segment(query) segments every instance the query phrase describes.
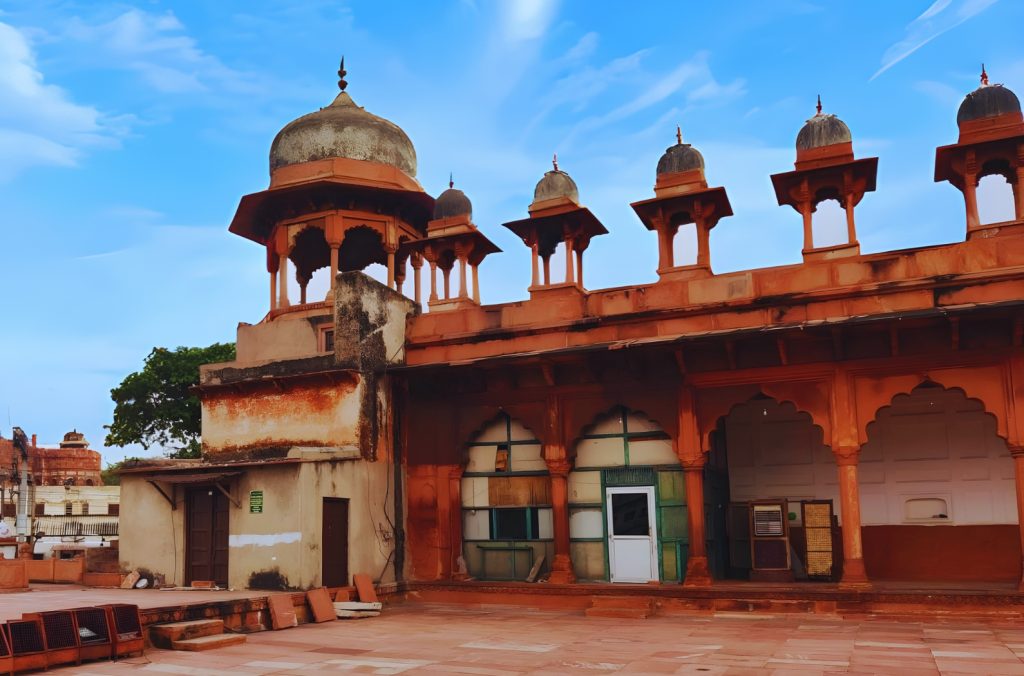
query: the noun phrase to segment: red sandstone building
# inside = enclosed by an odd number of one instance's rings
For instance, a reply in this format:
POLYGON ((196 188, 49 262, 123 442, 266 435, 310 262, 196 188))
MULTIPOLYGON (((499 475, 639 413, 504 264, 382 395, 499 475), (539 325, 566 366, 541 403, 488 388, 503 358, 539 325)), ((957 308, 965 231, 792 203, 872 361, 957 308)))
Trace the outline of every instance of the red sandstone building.
POLYGON ((637 223, 604 224, 585 205, 585 194, 557 164, 541 178, 524 218, 505 224, 520 240, 527 299, 498 305, 481 304, 476 268, 497 249, 476 225, 469 198, 452 187, 433 200, 417 183, 413 144, 398 127, 356 106, 343 89, 332 105, 292 122, 273 140, 270 188, 243 198, 229 230, 265 247, 271 308, 260 324, 239 326, 238 361, 203 367, 203 461, 128 470, 122 484, 126 506, 168 513, 177 544, 156 553, 140 532, 122 531, 122 558, 182 581, 213 578, 241 585, 273 569, 299 586, 346 582, 349 572, 372 572, 386 582, 463 584, 544 577, 554 584, 663 582, 701 588, 729 580, 833 581, 854 589, 882 580, 979 583, 993 589, 1020 584, 1024 498, 1024 122, 1017 97, 1006 87, 984 83, 959 106, 957 142, 937 149, 935 177, 964 193, 964 241, 899 251, 862 253, 856 235, 856 206, 874 190, 878 158, 858 158, 847 124, 819 109, 797 135, 795 163, 771 177, 777 197, 804 233, 803 264, 716 274, 710 269, 710 230, 728 226, 732 208, 726 191, 707 180, 729 181, 680 137, 652 167, 653 195, 636 195, 637 223), (605 290, 586 290, 583 263, 588 243, 613 228, 642 229, 656 232, 658 282, 605 290), (1001 175, 1012 186, 1015 218, 1001 223, 980 223, 975 187, 988 175, 1001 175), (846 213, 843 242, 824 246, 814 240, 818 205, 834 199, 846 213), (333 273, 326 300, 306 298, 312 272, 325 266, 333 273), (355 273, 372 263, 386 265, 389 290, 355 273), (564 258, 564 277, 552 277, 553 256, 564 258), (298 300, 288 296, 293 273, 301 290, 298 300))
MULTIPOLYGON (((37 446, 36 435, 32 435, 31 442, 28 448, 28 457, 33 484, 39 486, 45 485, 54 486, 64 485, 95 486, 102 485, 100 453, 89 448, 83 434, 76 431, 72 431, 65 434, 57 449, 37 446)), ((18 482, 17 466, 19 454, 11 440, 0 437, 0 466, 14 484, 18 482)))

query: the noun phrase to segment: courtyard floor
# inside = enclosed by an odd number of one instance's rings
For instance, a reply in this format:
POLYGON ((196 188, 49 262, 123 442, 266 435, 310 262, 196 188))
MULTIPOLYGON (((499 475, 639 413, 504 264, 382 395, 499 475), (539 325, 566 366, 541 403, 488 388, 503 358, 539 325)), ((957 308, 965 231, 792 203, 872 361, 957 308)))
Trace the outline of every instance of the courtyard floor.
POLYGON ((523 674, 893 674, 900 676, 932 674, 1024 674, 1024 627, 1012 623, 891 621, 879 618, 846 619, 819 615, 769 615, 729 613, 659 617, 644 620, 583 617, 581 612, 555 612, 509 607, 404 603, 387 608, 379 618, 327 623, 249 635, 247 644, 201 653, 149 650, 145 656, 62 669, 59 673, 100 676, 113 676, 135 672, 205 676, 229 674, 464 674, 503 676, 523 674))

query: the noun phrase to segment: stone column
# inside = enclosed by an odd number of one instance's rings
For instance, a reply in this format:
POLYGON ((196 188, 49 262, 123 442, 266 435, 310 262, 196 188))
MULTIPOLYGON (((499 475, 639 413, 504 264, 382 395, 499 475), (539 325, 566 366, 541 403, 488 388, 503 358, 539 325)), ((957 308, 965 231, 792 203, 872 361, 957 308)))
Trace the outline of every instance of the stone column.
POLYGON ((570 284, 574 282, 573 267, 573 246, 571 237, 566 237, 564 243, 566 256, 565 257, 565 283, 570 284))
POLYGON ((856 242, 856 238, 854 214, 854 195, 851 193, 847 193, 845 200, 846 204, 845 208, 848 234, 848 243, 852 244, 856 242))
MULTIPOLYGON (((1018 220, 1024 220, 1024 157, 1019 157, 1021 165, 1016 168, 1016 181, 1013 186, 1013 190, 1015 199, 1015 218, 1018 220)), ((1024 146, 1019 152, 1019 155, 1024 155, 1024 146)))
POLYGON ((441 267, 441 269, 443 280, 443 291, 444 299, 447 300, 451 298, 450 283, 450 279, 451 267, 441 267))
POLYGON ((583 250, 579 248, 575 248, 576 264, 576 276, 577 284, 582 288, 584 283, 583 280, 583 250))
POLYGON ((460 284, 458 297, 461 299, 465 299, 469 297, 468 283, 467 278, 467 262, 464 256, 458 259, 459 265, 459 280, 460 284))
POLYGON ((279 268, 278 272, 279 276, 278 287, 279 296, 278 309, 289 308, 290 304, 288 297, 288 257, 284 254, 279 254, 279 268))
POLYGON ((536 287, 539 283, 539 246, 537 242, 534 242, 531 247, 532 277, 531 286, 536 287))
MULTIPOLYGON (((966 218, 968 231, 978 228, 980 224, 976 191, 977 185, 977 179, 975 171, 967 170, 963 177, 963 192, 965 200, 966 218)), ((973 165, 973 156, 967 160, 969 165, 973 165)))
POLYGON ((339 253, 340 243, 336 245, 332 243, 330 246, 330 287, 333 291, 336 285, 336 277, 338 272, 339 262, 339 253))
MULTIPOLYGON (((1016 497, 1022 556, 1024 559, 1024 446, 1016 446, 1010 445, 1009 450, 1014 460, 1016 497)), ((1019 591, 1024 591, 1024 571, 1022 571, 1022 576, 1018 586, 1019 591)))
POLYGON ((269 275, 270 281, 270 311, 276 310, 277 296, 277 275, 276 271, 271 271, 269 275))
POLYGON ((673 267, 673 260, 672 237, 671 230, 666 226, 657 229, 659 244, 659 271, 668 269, 673 267))
POLYGON ((545 286, 550 285, 550 255, 543 257, 543 282, 545 286))
POLYGON ((706 217, 701 217, 699 221, 695 224, 697 237, 697 258, 696 262, 698 266, 710 269, 710 243, 709 239, 710 229, 707 225, 706 217))
POLYGON ((568 501, 568 474, 571 470, 571 464, 566 460, 547 461, 550 474, 555 556, 551 564, 550 583, 561 584, 568 584, 575 583, 576 579, 571 560, 568 501))
POLYGON ((839 585, 846 587, 865 587, 870 586, 864 562, 863 553, 859 494, 858 464, 860 448, 855 445, 833 449, 838 468, 840 507, 844 557, 842 578, 839 585))
POLYGON ((438 301, 437 284, 437 266, 435 261, 431 260, 429 261, 430 273, 430 280, 431 286, 428 301, 438 301))
POLYGON ((388 271, 387 284, 389 288, 395 288, 395 259, 396 249, 393 247, 386 247, 387 257, 387 269, 388 271))
POLYGON ((712 581, 709 569, 706 544, 704 495, 703 490, 706 455, 702 453, 698 459, 683 464, 686 489, 689 549, 685 577, 683 584, 688 587, 706 587, 711 585, 712 581))
POLYGON ((813 206, 810 201, 800 203, 800 209, 803 219, 804 238, 803 247, 804 250, 810 250, 814 248, 813 237, 813 226, 812 222, 813 216, 813 206))
POLYGON ((414 300, 417 305, 421 305, 421 276, 422 260, 421 256, 414 252, 409 259, 413 270, 414 292, 414 300))
POLYGON ((469 577, 463 554, 463 531, 461 493, 461 483, 463 471, 463 466, 456 466, 449 471, 449 487, 448 491, 451 517, 450 522, 451 536, 450 540, 451 570, 451 576, 453 580, 465 580, 469 577))
POLYGON ((479 283, 478 274, 478 265, 471 265, 472 277, 472 298, 476 303, 480 303, 479 283))

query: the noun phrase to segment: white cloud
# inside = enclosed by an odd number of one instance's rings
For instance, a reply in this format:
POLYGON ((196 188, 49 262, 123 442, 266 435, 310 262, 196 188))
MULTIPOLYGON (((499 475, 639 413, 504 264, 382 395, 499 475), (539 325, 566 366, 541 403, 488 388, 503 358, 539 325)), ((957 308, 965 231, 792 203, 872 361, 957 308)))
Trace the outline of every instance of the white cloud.
POLYGON ((84 57, 103 66, 132 71, 138 74, 147 85, 162 93, 193 93, 216 89, 232 92, 250 92, 256 89, 253 77, 227 66, 217 58, 200 48, 196 40, 185 32, 185 27, 171 11, 158 14, 132 8, 106 22, 90 23, 76 16, 63 31, 62 38, 90 46, 90 52, 84 57))
POLYGON ((520 42, 533 40, 543 37, 551 25, 558 8, 558 3, 554 0, 508 0, 501 4, 501 24, 505 38, 510 42, 520 42))
POLYGON ((922 47, 943 34, 977 15, 999 0, 936 0, 926 10, 907 26, 905 37, 888 48, 883 55, 881 66, 869 80, 873 80, 890 68, 909 56, 922 47))
POLYGON ((566 144, 581 133, 588 132, 625 119, 672 99, 685 87, 691 87, 685 96, 685 100, 688 105, 703 105, 733 100, 745 94, 745 83, 741 78, 725 85, 718 83, 712 74, 708 65, 709 53, 701 51, 677 66, 669 72, 658 77, 643 90, 629 98, 627 102, 602 115, 591 117, 584 120, 570 133, 566 140, 566 144))
POLYGON ((8 24, 0 23, 0 157, 5 158, 0 170, 0 180, 9 179, 30 166, 75 166, 85 148, 116 145, 116 135, 106 126, 102 114, 94 107, 75 103, 61 87, 44 83, 44 76, 37 66, 32 46, 23 33, 8 24))

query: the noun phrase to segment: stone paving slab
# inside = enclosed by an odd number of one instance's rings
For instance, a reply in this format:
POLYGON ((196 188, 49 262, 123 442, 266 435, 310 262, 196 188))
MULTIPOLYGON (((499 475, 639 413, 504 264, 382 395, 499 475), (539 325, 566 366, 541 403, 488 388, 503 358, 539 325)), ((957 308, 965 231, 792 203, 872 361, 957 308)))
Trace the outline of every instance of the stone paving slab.
POLYGON ((165 674, 182 676, 380 674, 462 674, 480 676, 504 676, 560 674, 685 674, 726 675, 896 674, 904 676, 1024 674, 1022 629, 1011 622, 894 622, 881 618, 819 618, 788 614, 759 617, 756 622, 737 616, 683 615, 637 619, 587 618, 580 612, 555 612, 520 608, 474 607, 408 603, 385 608, 382 616, 357 622, 341 621, 248 635, 248 644, 205 653, 184 653, 151 649, 144 658, 132 658, 116 663, 95 663, 61 670, 57 673, 98 676, 165 674))
POLYGON ((0 621, 20 618, 25 611, 39 611, 58 610, 112 603, 126 603, 138 605, 141 609, 263 597, 269 592, 249 591, 215 591, 211 590, 179 591, 149 589, 131 590, 104 588, 92 588, 75 585, 45 584, 33 584, 28 591, 0 593, 0 621))

